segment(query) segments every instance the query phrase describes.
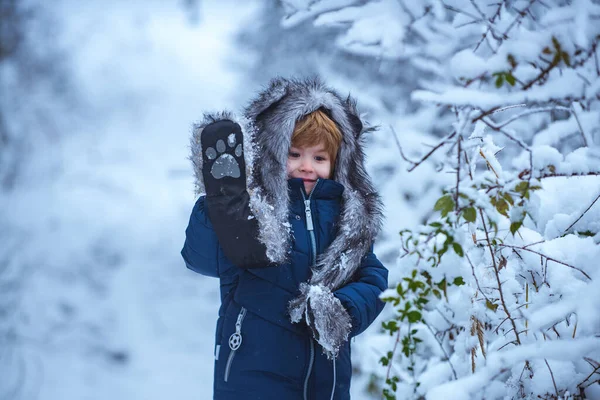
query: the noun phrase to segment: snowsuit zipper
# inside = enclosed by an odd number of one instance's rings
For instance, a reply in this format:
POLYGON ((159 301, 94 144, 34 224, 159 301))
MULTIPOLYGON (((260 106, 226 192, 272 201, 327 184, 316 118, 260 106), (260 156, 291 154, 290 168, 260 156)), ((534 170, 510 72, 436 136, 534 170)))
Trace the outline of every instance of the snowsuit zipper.
MULTIPOLYGON (((301 192, 305 207, 306 224, 311 244, 311 267, 316 264, 316 241, 314 233, 314 226, 312 218, 312 213, 310 205, 310 201, 312 194, 319 183, 318 179, 307 200, 303 189, 301 192)), ((313 339, 309 337, 310 358, 307 372, 304 383, 304 400, 308 400, 308 384, 314 362, 314 354, 315 352, 313 339)))
MULTIPOLYGON (((316 257, 317 253, 316 246, 316 241, 314 231, 314 226, 312 218, 312 211, 310 205, 310 199, 320 181, 318 179, 307 200, 303 189, 301 192, 305 207, 306 224, 310 239, 312 252, 311 255, 311 267, 316 266, 316 257)), ((314 361, 314 342, 312 338, 309 338, 310 353, 310 357, 308 369, 304 384, 304 400, 308 400, 308 384, 314 361)), ((336 380, 336 373, 335 358, 333 361, 333 385, 330 399, 333 400, 335 392, 336 380)))
POLYGON ((236 352, 241 345, 242 341, 241 329, 243 321, 247 311, 243 306, 238 315, 237 320, 235 326, 235 331, 229 338, 229 346, 231 350, 227 360, 225 372, 224 377, 224 381, 227 382, 229 377, 231 365, 233 361, 236 352))

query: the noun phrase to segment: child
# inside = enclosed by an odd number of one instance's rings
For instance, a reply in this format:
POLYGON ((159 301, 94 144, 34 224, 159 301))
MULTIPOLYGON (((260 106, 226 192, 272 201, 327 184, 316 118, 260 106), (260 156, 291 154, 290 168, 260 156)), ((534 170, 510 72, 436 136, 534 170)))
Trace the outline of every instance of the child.
POLYGON ((361 136, 364 130, 351 97, 345 100, 318 80, 303 81, 275 79, 245 111, 244 133, 231 114, 207 115, 204 122, 195 127, 192 139, 192 154, 198 191, 207 195, 199 198, 192 211, 182 254, 188 268, 205 275, 220 277, 221 303, 216 331, 214 399, 348 399, 352 372, 349 338, 362 333, 383 309, 379 294, 387 288, 387 271, 372 252, 372 244, 381 226, 381 203, 365 170, 361 136))

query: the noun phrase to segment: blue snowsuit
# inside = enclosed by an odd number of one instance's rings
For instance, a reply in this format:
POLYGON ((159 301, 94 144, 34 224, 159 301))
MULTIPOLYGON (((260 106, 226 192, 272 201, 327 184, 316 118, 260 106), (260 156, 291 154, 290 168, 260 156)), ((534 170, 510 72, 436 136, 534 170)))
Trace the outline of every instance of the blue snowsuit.
MULTIPOLYGON (((220 279, 221 302, 215 340, 214 398, 219 400, 236 399, 259 400, 348 399, 352 372, 349 341, 344 344, 335 360, 328 360, 314 340, 305 323, 292 324, 287 311, 288 303, 297 296, 300 283, 308 281, 317 255, 324 252, 336 236, 344 187, 334 180, 320 179, 308 197, 301 179, 289 179, 288 184, 290 203, 288 220, 292 230, 291 259, 289 263, 268 268, 244 269, 236 267, 224 255, 206 212, 204 197, 200 197, 194 206, 186 232, 186 240, 181 253, 188 268, 198 273, 220 279), (312 220, 312 230, 308 230, 307 217, 312 220), (309 199, 310 211, 306 206, 305 199, 309 199)), ((334 292, 352 319, 351 337, 358 335, 366 329, 383 309, 384 304, 378 297, 387 287, 387 270, 371 251, 364 256, 351 281, 334 292)))

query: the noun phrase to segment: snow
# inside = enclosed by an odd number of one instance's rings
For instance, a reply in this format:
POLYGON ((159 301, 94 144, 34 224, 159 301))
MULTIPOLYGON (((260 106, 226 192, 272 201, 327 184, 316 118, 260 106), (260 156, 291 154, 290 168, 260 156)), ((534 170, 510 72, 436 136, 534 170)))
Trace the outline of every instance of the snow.
MULTIPOLYGON (((13 260, 27 273, 20 307, 22 314, 32 316, 21 324, 29 339, 14 347, 25 366, 25 384, 17 394, 23 399, 195 399, 212 397, 214 331, 219 301, 218 281, 200 276, 186 269, 179 253, 184 241, 184 232, 194 201, 192 169, 187 158, 191 123, 209 109, 238 107, 243 100, 237 91, 243 86, 242 71, 231 66, 235 50, 233 36, 254 13, 257 5, 230 3, 202 2, 200 25, 188 25, 182 5, 155 1, 126 4, 109 4, 66 1, 56 5, 55 12, 63 30, 57 38, 72 54, 73 77, 82 96, 95 112, 82 120, 74 118, 65 123, 63 139, 52 148, 52 157, 41 155, 25 174, 33 181, 17 187, 11 196, 1 198, 4 226, 20 234, 18 257, 13 260)), ((15 382, 21 372, 12 364, 3 373, 3 382, 15 382)), ((0 383, 0 398, 8 387, 0 383)))

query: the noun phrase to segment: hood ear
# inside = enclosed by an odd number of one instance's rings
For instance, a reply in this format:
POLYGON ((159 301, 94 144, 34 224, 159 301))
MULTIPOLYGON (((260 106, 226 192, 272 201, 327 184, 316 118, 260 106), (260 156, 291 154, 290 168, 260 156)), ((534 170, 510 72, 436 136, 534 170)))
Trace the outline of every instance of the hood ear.
POLYGON ((354 136, 357 138, 360 136, 363 131, 363 124, 358 115, 358 111, 356 105, 356 100, 349 95, 345 101, 348 113, 348 119, 351 125, 354 136))
POLYGON ((259 116, 268 110, 275 107, 288 93, 289 80, 281 77, 277 77, 270 80, 268 87, 261 92, 258 98, 251 103, 246 109, 246 116, 251 119, 257 120, 259 116))

